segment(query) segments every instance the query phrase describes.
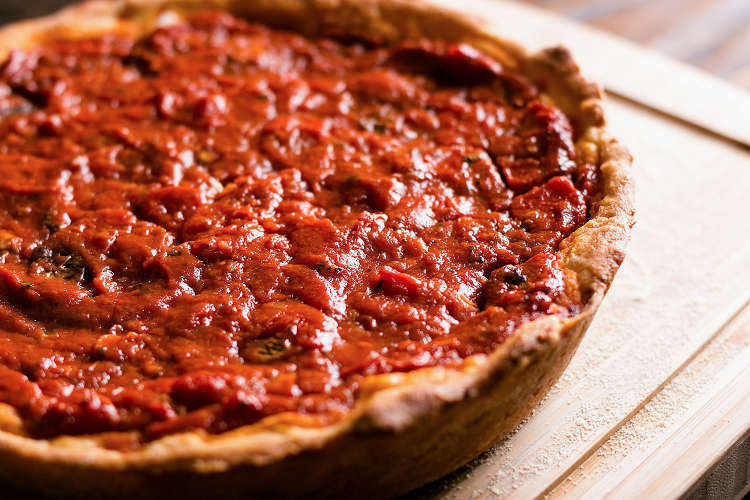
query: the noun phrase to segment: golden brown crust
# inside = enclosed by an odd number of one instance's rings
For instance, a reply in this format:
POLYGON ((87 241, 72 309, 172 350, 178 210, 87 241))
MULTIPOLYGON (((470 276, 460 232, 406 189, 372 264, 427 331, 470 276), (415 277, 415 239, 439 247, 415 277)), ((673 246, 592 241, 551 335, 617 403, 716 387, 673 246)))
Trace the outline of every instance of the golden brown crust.
POLYGON ((355 490, 359 496, 382 497, 398 494, 443 475, 469 460, 512 429, 538 403, 568 363, 621 262, 634 218, 630 157, 625 149, 605 133, 600 89, 585 80, 565 49, 556 48, 528 57, 518 46, 487 34, 479 22, 428 4, 394 0, 258 0, 251 2, 236 0, 135 0, 115 2, 98 0, 81 3, 50 17, 17 24, 0 30, 0 58, 9 48, 32 46, 50 36, 80 36, 109 30, 138 34, 174 18, 171 14, 210 4, 265 22, 293 26, 306 33, 346 32, 389 41, 420 35, 473 43, 507 65, 518 67, 542 87, 547 96, 577 124, 579 150, 601 164, 602 196, 591 219, 563 242, 558 253, 572 283, 576 284, 585 304, 582 314, 568 321, 549 316, 522 326, 492 354, 469 357, 459 369, 429 368, 408 373, 371 376, 363 385, 364 396, 349 416, 328 427, 306 426, 302 416, 283 413, 220 435, 191 432, 162 438, 129 453, 107 450, 98 445, 96 437, 62 437, 51 441, 30 439, 14 432, 19 422, 12 411, 0 404, 0 467, 4 476, 55 494, 153 497, 166 492, 195 499, 208 494, 241 497, 349 496, 355 490))

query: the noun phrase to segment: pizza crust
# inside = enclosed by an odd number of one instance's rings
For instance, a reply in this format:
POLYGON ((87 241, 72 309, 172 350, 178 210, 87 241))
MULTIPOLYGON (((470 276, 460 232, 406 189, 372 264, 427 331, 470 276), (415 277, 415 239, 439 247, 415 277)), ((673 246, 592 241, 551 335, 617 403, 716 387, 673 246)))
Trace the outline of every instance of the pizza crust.
POLYGON ((399 0, 296 0, 243 2, 235 0, 134 0, 115 2, 96 0, 75 5, 52 16, 15 24, 0 30, 0 59, 12 48, 30 47, 52 37, 78 37, 109 31, 138 35, 179 17, 175 14, 209 4, 274 25, 293 25, 306 34, 349 33, 390 42, 418 35, 472 43, 505 64, 523 71, 542 87, 546 97, 566 113, 581 132, 576 148, 601 164, 602 193, 591 219, 562 242, 557 255, 585 305, 582 313, 568 321, 549 316, 523 325, 491 354, 468 357, 459 368, 431 368, 369 377, 363 384, 363 397, 347 416, 334 425, 319 427, 299 414, 279 414, 220 435, 192 432, 168 436, 127 452, 103 449, 95 436, 62 437, 52 440, 34 440, 18 433, 20 421, 11 407, 0 404, 0 473, 15 482, 57 495, 124 497, 158 497, 169 490, 171 496, 201 498, 209 494, 230 497, 348 497, 355 490, 358 497, 387 497, 402 493, 456 469, 508 433, 536 406, 566 367, 624 257, 634 217, 630 154, 605 132, 600 88, 584 79, 567 51, 560 47, 529 56, 516 45, 488 34, 479 22, 428 3, 399 0))

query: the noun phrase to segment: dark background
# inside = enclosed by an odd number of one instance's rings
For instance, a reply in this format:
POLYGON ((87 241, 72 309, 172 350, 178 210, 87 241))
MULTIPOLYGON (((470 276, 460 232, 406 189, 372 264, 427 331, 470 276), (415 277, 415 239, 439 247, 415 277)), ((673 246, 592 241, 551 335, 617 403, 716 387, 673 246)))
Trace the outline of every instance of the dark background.
POLYGON ((34 17, 52 12, 64 6, 75 2, 69 0, 0 0, 0 23, 6 23, 30 17, 34 17))

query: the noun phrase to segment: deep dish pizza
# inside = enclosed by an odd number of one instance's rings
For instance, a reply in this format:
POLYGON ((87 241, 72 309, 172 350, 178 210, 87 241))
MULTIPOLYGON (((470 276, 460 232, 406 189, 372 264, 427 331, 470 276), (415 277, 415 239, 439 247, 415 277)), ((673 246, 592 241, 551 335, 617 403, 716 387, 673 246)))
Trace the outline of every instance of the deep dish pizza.
POLYGON ((512 429, 539 401, 567 363, 621 262, 633 217, 629 154, 606 134, 598 87, 583 80, 567 52, 559 47, 531 56, 461 17, 428 4, 386 1, 298 1, 279 2, 196 2, 85 2, 54 17, 5 28, 0 40, 0 246, 0 470, 15 481, 33 478, 35 487, 55 494, 160 495, 167 490, 188 498, 219 493, 240 496, 346 496, 355 486, 362 496, 382 497, 401 493, 459 467, 512 429))

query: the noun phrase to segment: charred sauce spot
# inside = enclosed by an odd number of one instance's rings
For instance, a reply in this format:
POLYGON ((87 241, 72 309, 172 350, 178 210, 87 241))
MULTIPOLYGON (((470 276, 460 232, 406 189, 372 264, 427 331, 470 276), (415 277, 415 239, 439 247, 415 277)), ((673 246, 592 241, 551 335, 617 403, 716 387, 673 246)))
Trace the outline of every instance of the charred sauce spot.
POLYGON ((44 275, 73 281, 79 284, 87 284, 92 278, 92 274, 81 255, 66 249, 53 249, 43 245, 35 247, 31 255, 30 262, 44 275))

